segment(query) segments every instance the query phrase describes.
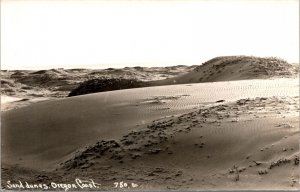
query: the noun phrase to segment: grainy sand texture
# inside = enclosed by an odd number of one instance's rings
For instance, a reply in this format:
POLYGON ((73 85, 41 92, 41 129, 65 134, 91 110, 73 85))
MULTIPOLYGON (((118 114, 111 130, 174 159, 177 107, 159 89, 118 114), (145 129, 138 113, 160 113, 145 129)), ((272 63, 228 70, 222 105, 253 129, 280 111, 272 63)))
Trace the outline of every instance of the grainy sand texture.
POLYGON ((127 184, 125 189, 134 190, 233 190, 299 190, 299 92, 298 65, 292 65, 275 58, 263 58, 240 56, 215 58, 199 66, 178 66, 166 68, 135 68, 111 69, 94 71, 83 69, 66 70, 61 69, 38 71, 1 71, 1 145, 1 159, 2 163, 1 176, 2 187, 8 189, 8 182, 18 184, 20 181, 48 186, 52 190, 66 190, 63 186, 59 188, 52 183, 75 184, 70 190, 120 190, 120 185, 115 188, 115 184, 123 181, 127 184), (95 84, 91 87, 81 86, 86 79, 134 78, 148 84, 137 88, 132 87, 119 90, 104 91, 95 84), (76 183, 76 178, 93 181, 100 184, 97 188, 80 188, 76 183), (80 88, 80 95, 67 97, 74 88, 80 88), (92 92, 84 94, 87 89, 92 92))

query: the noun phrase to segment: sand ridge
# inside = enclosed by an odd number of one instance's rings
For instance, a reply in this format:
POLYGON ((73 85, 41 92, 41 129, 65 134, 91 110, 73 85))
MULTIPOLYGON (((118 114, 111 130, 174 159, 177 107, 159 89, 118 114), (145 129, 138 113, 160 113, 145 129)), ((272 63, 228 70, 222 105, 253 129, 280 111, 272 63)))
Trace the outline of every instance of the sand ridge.
MULTIPOLYGON (((3 113, 3 127, 2 132, 4 172, 5 177, 13 180, 14 173, 11 168, 36 170, 36 174, 28 171, 17 176, 29 179, 30 174, 45 175, 43 181, 59 180, 67 182, 78 176, 90 177, 103 182, 103 189, 108 189, 112 182, 121 179, 140 183, 140 189, 159 189, 163 186, 167 189, 186 189, 187 185, 191 189, 236 189, 240 187, 252 189, 269 189, 271 185, 275 188, 292 189, 299 187, 295 181, 299 180, 295 163, 299 154, 298 138, 299 88, 299 83, 297 79, 277 79, 275 80, 251 80, 165 86, 114 91, 98 93, 39 103, 3 113), (272 184, 274 177, 277 178, 279 173, 284 179, 276 185, 272 184), (249 178, 261 184, 257 185, 244 178, 249 178), (17 136, 19 143, 13 142, 12 136, 17 136), (70 114, 62 119, 61 114, 70 114), (235 181, 239 174, 239 182, 235 181), (39 136, 43 136, 41 143, 39 136), (36 167, 32 167, 32 160, 36 167), (102 170, 100 175, 97 170, 102 170), (31 143, 26 142, 29 138, 31 143)), ((30 180, 36 180, 37 175, 30 180)))
POLYGON ((225 56, 214 58, 198 66, 186 66, 182 65, 167 67, 127 67, 120 69, 111 68, 105 69, 65 69, 61 68, 55 69, 34 71, 26 70, 1 70, 1 95, 22 98, 19 102, 13 102, 7 103, 0 109, 3 111, 25 106, 43 100, 53 100, 64 97, 99 92, 123 89, 154 86, 181 84, 239 80, 252 79, 285 78, 297 78, 299 71, 299 65, 295 64, 290 64, 283 60, 275 57, 264 58, 249 56, 225 56))
MULTIPOLYGON (((192 86, 180 85, 123 90, 93 94, 51 101, 46 101, 12 111, 7 111, 2 114, 2 130, 3 142, 9 146, 15 146, 15 152, 19 151, 24 153, 27 145, 29 151, 36 150, 44 152, 50 145, 52 149, 58 148, 60 152, 61 146, 57 146, 57 141, 71 143, 64 146, 66 151, 71 151, 84 144, 86 139, 111 138, 130 130, 139 124, 144 124, 161 117, 169 116, 187 112, 204 104, 222 99, 229 101, 237 100, 244 97, 246 91, 248 97, 267 97, 275 95, 280 96, 294 96, 298 95, 298 81, 289 79, 279 79, 275 81, 271 80, 257 81, 253 80, 247 81, 243 81, 243 86, 238 82, 223 82, 208 84, 195 84, 192 86), (11 135, 18 135, 20 142, 26 141, 26 138, 30 137, 32 142, 40 143, 40 134, 49 141, 38 145, 29 145, 25 143, 17 147, 18 144, 12 141, 16 138, 11 135), (190 96, 181 96, 177 99, 165 100, 158 102, 156 96, 173 97, 177 93, 183 93, 190 96), (72 134, 69 134, 70 121, 73 130, 72 134), (80 135, 84 133, 87 136, 84 140, 80 135), (145 100, 154 101, 146 104, 145 100), (23 134, 13 134, 23 132, 23 134), (126 113, 130 110, 130 114, 126 113)), ((5 144, 2 151, 6 150, 5 144)))
POLYGON ((160 68, 150 68, 136 67, 132 68, 96 70, 80 69, 57 69, 34 71, 1 71, 2 79, 1 112, 2 177, 1 184, 5 187, 8 180, 16 183, 20 180, 50 186, 51 182, 64 183, 72 183, 77 178, 92 179, 101 184, 101 190, 112 190, 114 182, 124 181, 136 185, 135 190, 205 190, 266 189, 295 190, 299 188, 299 95, 298 66, 289 64, 279 58, 263 58, 242 56, 216 57, 200 66, 180 66, 160 68), (82 90, 84 95, 66 97, 70 91, 86 80, 101 78, 94 82, 88 95, 82 90), (126 89, 126 82, 136 75, 138 80, 147 81, 147 87, 142 86, 138 88, 126 89), (106 85, 107 92, 95 93, 98 83, 109 82, 114 79, 119 90, 111 89, 110 85, 106 85), (117 84, 122 78, 126 78, 125 87, 120 88, 117 84))
POLYGON ((16 96, 31 99, 38 97, 45 97, 58 98, 65 97, 82 82, 92 79, 107 79, 112 78, 135 79, 146 81, 157 80, 176 76, 192 70, 196 66, 189 66, 179 65, 181 66, 163 67, 127 67, 120 69, 115 68, 101 69, 63 69, 63 68, 44 70, 1 70, 1 95, 16 96))
MULTIPOLYGON (((240 183, 246 183, 251 181, 244 179, 250 176, 257 177, 254 179, 260 180, 259 176, 263 175, 272 174, 273 169, 280 169, 282 165, 287 169, 297 171, 299 163, 299 148, 296 141, 285 143, 284 138, 297 136, 299 132, 296 128, 291 125, 288 129, 279 130, 272 128, 264 128, 268 123, 259 122, 257 126, 253 126, 253 130, 248 130, 244 131, 237 128, 236 132, 240 132, 240 138, 232 139, 230 144, 228 137, 237 137, 239 136, 223 129, 228 129, 223 124, 233 122, 247 130, 247 124, 252 124, 255 119, 265 118, 263 121, 270 121, 275 122, 282 117, 277 111, 288 106, 292 114, 288 117, 286 121, 293 121, 294 126, 296 118, 299 111, 298 102, 298 97, 292 98, 265 98, 245 99, 232 103, 221 104, 210 107, 203 107, 202 109, 178 116, 152 122, 146 128, 131 132, 118 141, 105 141, 97 142, 94 146, 90 146, 62 164, 62 169, 72 172, 77 169, 85 170, 91 174, 93 168, 97 170, 98 163, 102 166, 111 161, 121 164, 130 165, 138 164, 134 169, 141 169, 139 163, 143 162, 145 165, 141 168, 145 171, 135 171, 136 177, 131 176, 132 180, 145 178, 148 185, 152 182, 159 187, 161 183, 166 182, 175 189, 179 189, 186 184, 196 187, 199 180, 208 179, 206 175, 214 177, 216 175, 225 178, 230 182, 234 183, 236 179, 236 174, 232 167, 236 167, 238 174, 240 183), (250 133, 255 135, 264 134, 267 130, 276 135, 274 143, 274 134, 265 138, 273 140, 261 141, 257 140, 256 149, 252 148, 253 151, 242 151, 248 146, 233 146, 250 133), (209 132, 216 131, 221 131, 227 146, 220 145, 223 141, 220 137, 210 138, 215 136, 209 132), (159 167, 162 158, 168 158, 167 162, 171 160, 176 166, 166 165, 159 167), (201 172, 189 170, 195 168, 199 161, 206 165, 206 169, 200 166, 201 172), (215 162, 217 157, 222 155, 223 161, 219 164, 215 162), (256 111, 261 108, 265 111, 263 113, 253 114, 252 111, 256 111), (210 169, 215 170, 218 166, 224 169, 216 173, 210 169), (224 159, 224 154, 217 152, 221 150, 227 154, 224 159), (179 158, 175 157, 183 154, 188 154, 179 158), (152 165, 156 165, 156 168, 148 169, 152 165), (250 108, 250 113, 243 110, 250 108), (201 132, 200 136, 194 132, 201 132), (187 164, 193 168, 186 167, 187 164), (275 150, 278 154, 274 155, 275 150), (279 101, 280 105, 276 105, 279 101), (182 150, 187 152, 180 152, 182 150)), ((296 181, 299 175, 294 175, 294 180, 285 183, 286 187, 289 185, 298 185, 292 181, 296 181)), ((124 174, 129 174, 132 169, 127 169, 124 174)), ((265 186, 256 186, 261 190, 265 186)), ((215 182, 216 187, 221 184, 215 182)), ((225 186, 230 189, 232 186, 225 186)))
POLYGON ((107 81, 111 79, 124 79, 126 80, 131 79, 135 81, 139 80, 146 83, 147 81, 163 79, 173 77, 191 71, 196 66, 190 66, 178 65, 180 66, 162 67, 127 67, 120 69, 115 68, 101 69, 64 69, 62 68, 36 71, 32 70, 1 70, 1 95, 2 101, 8 101, 6 97, 15 97, 19 98, 19 102, 14 102, 14 100, 10 100, 10 102, 1 103, 1 111, 5 111, 21 107, 30 105, 34 103, 46 100, 55 100, 59 98, 63 98, 67 96, 79 86, 83 83, 90 80, 100 81, 102 80, 107 81))
POLYGON ((160 189, 164 183, 167 189, 189 189, 236 189, 242 186, 251 189, 267 189, 280 187, 284 189, 294 189, 298 187, 299 174, 297 171, 299 163, 299 146, 297 140, 299 133, 297 116, 299 112, 299 96, 294 97, 278 97, 243 99, 233 102, 220 102, 201 107, 188 113, 153 121, 122 136, 118 139, 110 140, 102 140, 87 146, 76 152, 67 159, 62 161, 55 171, 43 173, 47 176, 41 177, 39 171, 36 175, 43 181, 58 180, 68 181, 75 177, 84 175, 99 180, 104 184, 103 189, 108 189, 111 182, 126 178, 127 181, 139 183, 141 189, 160 189), (277 178, 278 172, 281 178, 288 178, 281 180, 277 178), (274 176, 278 182, 274 184, 274 176), (256 181, 254 187, 252 181, 256 181))
POLYGON ((253 79, 285 78, 297 78, 299 71, 299 66, 287 63, 287 62, 281 59, 273 57, 266 57, 266 58, 246 56, 228 56, 224 57, 216 57, 196 67, 191 71, 187 71, 184 73, 173 77, 160 80, 144 81, 140 81, 133 79, 117 79, 113 78, 103 79, 92 79, 84 82, 70 92, 69 96, 73 96, 101 92, 123 89, 129 89, 143 87, 170 85, 178 84, 199 83, 207 82, 230 81, 253 79))
POLYGON ((297 77, 299 73, 299 66, 297 65, 290 64, 283 60, 278 58, 272 57, 265 57, 267 58, 248 56, 224 56, 220 57, 217 57, 207 61, 201 65, 197 66, 194 70, 185 74, 163 80, 159 80, 151 83, 154 85, 180 84, 208 82, 227 81, 239 80, 252 79, 263 79, 283 77, 289 78, 293 77, 297 77))

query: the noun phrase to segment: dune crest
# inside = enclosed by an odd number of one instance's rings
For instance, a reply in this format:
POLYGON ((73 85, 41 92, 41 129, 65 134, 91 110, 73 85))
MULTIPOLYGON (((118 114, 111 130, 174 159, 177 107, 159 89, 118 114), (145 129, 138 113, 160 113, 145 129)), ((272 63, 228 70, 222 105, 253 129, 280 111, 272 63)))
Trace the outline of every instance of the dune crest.
POLYGON ((0 90, 11 97, 2 95, 1 138, 2 186, 6 187, 6 182, 26 181, 32 183, 42 182, 49 186, 50 182, 71 183, 78 177, 92 179, 101 184, 100 190, 112 190, 112 184, 117 181, 124 181, 135 185, 137 190, 186 190, 277 189, 299 189, 299 94, 298 67, 276 58, 264 58, 240 56, 215 58, 194 69, 184 66, 148 69, 141 67, 93 71, 82 69, 65 70, 59 69, 32 71, 0 71, 6 77, 0 81, 4 87, 0 90), (62 94, 72 90, 77 84, 81 84, 69 98, 62 94), (169 79, 159 80, 164 76, 164 72, 169 73, 169 79), (139 74, 140 79, 131 79, 135 74, 139 74), (144 79, 150 79, 149 72, 153 75, 151 82, 144 79))
POLYGON ((113 78, 101 80, 95 79, 83 82, 75 89, 70 92, 69 96, 74 96, 92 93, 109 91, 123 89, 129 89, 143 87, 159 86, 177 84, 200 83, 208 82, 231 81, 253 79, 283 78, 295 78, 298 74, 299 70, 299 66, 290 64, 283 60, 273 57, 266 58, 246 56, 225 56, 223 57, 216 57, 196 67, 192 71, 167 79, 144 82, 135 80, 135 83, 126 83, 127 80, 117 79, 113 79, 113 78), (116 86, 115 82, 119 82, 120 86, 116 86))
POLYGON ((36 103, 29 106, 3 112, 2 117, 2 149, 3 177, 2 181, 20 179, 32 182, 41 181, 56 181, 69 183, 76 177, 84 175, 102 183, 104 189, 110 189, 111 182, 125 179, 139 184, 139 190, 146 189, 184 189, 188 186, 192 189, 265 189, 293 189, 298 188, 299 175, 296 171, 299 160, 298 124, 299 104, 299 83, 297 79, 280 78, 269 80, 251 80, 160 86, 104 92, 36 103), (284 179, 274 185, 273 180, 279 177, 284 179))
POLYGON ((298 75, 299 71, 299 66, 290 64, 283 60, 273 57, 265 58, 249 56, 225 56, 221 57, 217 57, 210 60, 197 67, 192 71, 186 74, 175 77, 169 79, 152 82, 155 85, 181 84, 192 83, 212 82, 221 81, 246 80, 244 79, 262 79, 284 77, 290 78, 294 78, 298 75))

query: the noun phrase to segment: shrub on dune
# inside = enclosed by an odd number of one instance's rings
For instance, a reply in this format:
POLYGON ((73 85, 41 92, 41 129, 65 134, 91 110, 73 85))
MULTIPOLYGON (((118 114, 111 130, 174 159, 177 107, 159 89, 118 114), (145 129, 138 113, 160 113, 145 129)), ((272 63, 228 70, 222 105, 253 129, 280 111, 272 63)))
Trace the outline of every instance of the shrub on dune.
POLYGON ((99 92, 111 91, 116 90, 127 89, 143 87, 147 86, 147 83, 145 82, 134 79, 113 78, 112 78, 108 79, 94 79, 88 80, 82 83, 76 88, 69 93, 68 97, 74 96, 87 94, 99 92))

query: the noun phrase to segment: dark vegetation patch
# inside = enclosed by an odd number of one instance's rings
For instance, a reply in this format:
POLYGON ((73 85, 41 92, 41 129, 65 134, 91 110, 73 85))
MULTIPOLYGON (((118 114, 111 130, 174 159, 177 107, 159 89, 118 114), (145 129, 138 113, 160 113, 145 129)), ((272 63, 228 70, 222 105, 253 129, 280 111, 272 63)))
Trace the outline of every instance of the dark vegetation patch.
POLYGON ((69 93, 68 97, 93 93, 109 91, 125 89, 137 88, 144 87, 148 86, 148 83, 134 79, 113 78, 108 79, 104 78, 106 79, 93 79, 85 81, 82 83, 76 88, 69 93))

